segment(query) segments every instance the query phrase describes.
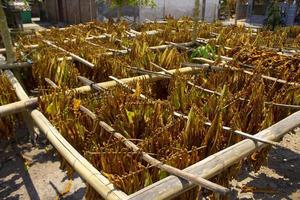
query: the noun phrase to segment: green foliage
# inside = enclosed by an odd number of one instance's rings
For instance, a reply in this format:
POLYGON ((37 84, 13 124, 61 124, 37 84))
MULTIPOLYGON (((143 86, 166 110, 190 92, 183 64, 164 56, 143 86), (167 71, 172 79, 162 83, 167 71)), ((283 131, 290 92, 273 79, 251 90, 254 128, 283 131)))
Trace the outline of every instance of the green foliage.
POLYGON ((215 60, 216 56, 216 51, 214 47, 208 44, 204 46, 200 46, 195 49, 191 55, 191 58, 200 57, 202 57, 208 59, 215 60))

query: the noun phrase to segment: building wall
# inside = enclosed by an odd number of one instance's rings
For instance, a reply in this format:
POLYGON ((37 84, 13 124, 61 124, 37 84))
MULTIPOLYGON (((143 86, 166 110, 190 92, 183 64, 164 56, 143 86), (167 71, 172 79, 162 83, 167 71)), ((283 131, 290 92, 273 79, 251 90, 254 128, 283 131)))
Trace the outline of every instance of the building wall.
POLYGON ((57 14, 57 9, 56 0, 47 0, 43 3, 45 3, 46 13, 47 19, 51 22, 56 22, 58 21, 57 14))
MULTIPOLYGON (((257 15, 255 14, 259 11, 256 11, 254 6, 253 5, 254 0, 248 0, 247 20, 247 22, 255 24, 263 24, 265 20, 267 17, 268 12, 269 0, 265 0, 267 5, 265 10, 261 15, 257 15)), ((287 25, 289 26, 294 25, 294 23, 297 13, 297 9, 298 1, 293 1, 293 3, 291 4, 281 3, 280 6, 281 11, 285 11, 286 15, 286 16, 282 18, 283 22, 287 25)))
POLYGON ((57 23, 60 22, 68 24, 75 24, 79 23, 86 22, 96 19, 96 12, 97 8, 96 5, 95 0, 46 0, 45 3, 48 16, 48 20, 53 23, 57 23))
MULTIPOLYGON (((140 11, 140 17, 142 21, 146 19, 155 20, 164 18, 164 16, 170 15, 176 18, 179 18, 183 16, 193 16, 194 5, 195 1, 193 0, 156 0, 156 5, 157 5, 154 9, 146 7, 147 8, 141 8, 140 11)), ((219 1, 220 0, 208 0, 210 1, 206 1, 206 5, 205 20, 211 22, 216 20, 218 15, 219 1)), ((202 8, 201 2, 203 1, 200 1, 200 16, 202 15, 201 12, 202 11, 201 6, 202 8)))

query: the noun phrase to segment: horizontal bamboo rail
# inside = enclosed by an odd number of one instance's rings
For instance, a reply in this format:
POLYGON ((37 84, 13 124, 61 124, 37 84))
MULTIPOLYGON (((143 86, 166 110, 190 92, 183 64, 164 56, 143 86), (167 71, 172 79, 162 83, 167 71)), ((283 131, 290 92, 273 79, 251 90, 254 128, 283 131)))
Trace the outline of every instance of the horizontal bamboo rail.
MULTIPOLYGON (((246 139, 234 145, 208 157, 201 161, 185 169, 186 172, 189 172, 207 179, 209 179, 220 173, 236 163, 250 155, 254 152, 266 146, 265 144, 248 139, 246 139)), ((169 199, 173 198, 186 191, 191 189, 196 186, 190 182, 184 180, 175 176, 170 176, 143 189, 129 196, 130 200, 149 199, 154 199, 158 200, 165 199, 169 199)), ((260 138, 271 141, 276 141, 282 138, 286 134, 290 131, 300 126, 300 111, 295 113, 277 123, 255 135, 256 138, 260 138)))
POLYGON ((0 118, 9 115, 15 114, 26 111, 29 109, 32 109, 36 107, 37 105, 37 98, 35 99, 25 100, 16 102, 9 104, 0 106, 0 118))
MULTIPOLYGON (((28 100, 22 100, 17 102, 13 104, 11 104, 0 106, 0 115, 1 117, 11 114, 18 113, 31 106, 36 106, 37 101, 38 103, 38 99, 39 98, 35 97, 28 100), (14 104, 19 106, 15 107, 14 104), (3 112, 2 114, 1 112, 2 110, 3 112)), ((68 90, 68 93, 76 92, 77 93, 84 93, 89 92, 93 90, 98 87, 100 87, 106 89, 113 87, 114 87, 118 84, 114 81, 106 81, 108 82, 96 83, 92 85, 94 86, 88 85, 84 86, 73 89, 68 90)), ((153 82, 160 80, 166 79, 167 77, 166 76, 156 75, 141 75, 143 76, 138 76, 134 77, 121 79, 123 83, 130 83, 141 80, 147 80, 153 82)), ((185 74, 196 74, 206 68, 205 67, 206 65, 207 69, 209 66, 204 64, 203 66, 204 68, 199 68, 190 67, 182 68, 178 69, 178 73, 179 72, 185 74)), ((173 70, 169 70, 169 72, 173 74, 177 72, 176 68, 173 70)))
MULTIPOLYGON (((33 49, 38 47, 38 45, 25 45, 24 48, 33 49)), ((0 50, 0 54, 5 54, 6 52, 6 48, 1 48, 0 50)), ((16 50, 16 47, 14 47, 14 50, 16 50)))
POLYGON ((19 63, 10 63, 0 64, 0 69, 15 69, 24 68, 31 67, 32 65, 31 63, 27 62, 23 62, 19 63))
MULTIPOLYGON (((120 200, 127 199, 127 195, 113 186, 106 177, 105 177, 95 168, 66 141, 65 139, 40 111, 36 110, 31 110, 30 115, 35 123, 46 136, 51 143, 62 156, 83 179, 90 185, 103 197, 107 199, 116 200, 120 200)), ((29 98, 26 93, 17 80, 11 72, 7 72, 8 77, 10 81, 14 88, 17 95, 21 100, 25 100, 29 98)))
POLYGON ((194 42, 187 42, 183 43, 179 43, 170 44, 155 46, 149 47, 149 49, 154 50, 163 50, 169 48, 174 47, 174 44, 176 44, 178 46, 187 46, 185 47, 193 46, 194 44, 194 42))
POLYGON ((98 85, 96 85, 96 83, 90 80, 85 77, 81 76, 78 76, 78 78, 84 85, 88 85, 90 86, 95 90, 105 92, 107 89, 98 85))
MULTIPOLYGON (((166 77, 159 75, 140 75, 142 76, 138 76, 129 78, 120 79, 125 83, 130 83, 135 82, 141 80, 147 80, 153 82, 160 80, 166 79, 166 77)), ((179 72, 183 74, 196 74, 203 70, 202 68, 196 67, 184 67, 186 68, 174 69, 168 71, 173 74, 177 72, 179 72)), ((85 86, 74 89, 71 89, 70 91, 82 93, 89 92, 93 89, 92 88, 91 86, 85 86)), ((106 81, 108 82, 94 84, 96 85, 104 88, 108 88, 116 86, 118 84, 114 81, 106 81)), ((209 66, 204 64, 203 67, 206 66, 208 69, 209 67, 209 66)))

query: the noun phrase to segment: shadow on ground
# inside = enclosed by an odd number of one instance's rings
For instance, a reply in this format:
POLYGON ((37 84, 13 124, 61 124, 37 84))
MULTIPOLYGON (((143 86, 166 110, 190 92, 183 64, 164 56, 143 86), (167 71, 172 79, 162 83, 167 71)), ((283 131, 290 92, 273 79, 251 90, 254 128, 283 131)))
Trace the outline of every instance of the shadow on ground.
POLYGON ((272 148, 268 157, 268 161, 267 165, 262 167, 257 173, 244 170, 235 182, 234 180, 232 185, 236 187, 234 196, 240 199, 262 199, 266 200, 281 199, 300 199, 300 173, 299 169, 300 163, 299 138, 300 134, 298 132, 297 134, 287 135, 286 139, 281 142, 286 148, 272 148), (242 189, 240 189, 244 186, 247 186, 242 189))
MULTIPOLYGON (((67 184, 69 183, 66 173, 59 169, 60 164, 54 151, 46 151, 45 146, 35 147, 29 144, 18 145, 14 143, 6 144, 1 143, 0 148, 0 199, 12 200, 17 199, 32 199, 37 200, 42 199, 54 199, 64 192, 67 184)), ((72 183, 71 192, 60 198, 61 199, 70 199, 79 200, 84 198, 85 190, 85 186, 82 180, 76 174, 72 183)))

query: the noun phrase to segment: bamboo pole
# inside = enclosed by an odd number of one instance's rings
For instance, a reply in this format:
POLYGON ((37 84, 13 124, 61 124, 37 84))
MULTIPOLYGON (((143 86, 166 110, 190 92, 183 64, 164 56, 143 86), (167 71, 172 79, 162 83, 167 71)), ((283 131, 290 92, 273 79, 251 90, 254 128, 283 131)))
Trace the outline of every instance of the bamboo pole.
MULTIPOLYGON (((17 113, 20 112, 25 109, 27 105, 34 105, 35 102, 38 102, 38 98, 36 97, 28 100, 24 100, 16 102, 20 105, 18 107, 10 106, 11 104, 0 106, 0 116, 4 116, 1 112, 2 109, 6 110, 5 111, 5 116, 11 114, 17 113)), ((73 92, 80 93, 84 93, 89 92, 96 88, 96 87, 100 87, 106 89, 108 89, 112 87, 114 87, 118 84, 114 81, 106 81, 108 82, 96 83, 92 85, 94 86, 88 85, 84 86, 73 89, 68 90, 67 93, 71 93, 73 92)), ((167 77, 166 76, 156 75, 143 75, 141 76, 135 76, 135 77, 120 79, 125 83, 129 83, 141 80, 141 81, 146 80, 153 82, 160 80, 166 79, 167 77)), ((176 73, 177 71, 183 74, 196 74, 206 68, 204 67, 206 66, 208 70, 209 66, 204 64, 202 68, 189 67, 171 70, 168 71, 171 73, 176 73)))
MULTIPOLYGON (((277 78, 264 75, 261 75, 262 78, 268 80, 279 83, 295 86, 300 86, 300 83, 294 82, 289 82, 285 80, 277 78)), ((227 69, 229 69, 233 71, 239 71, 252 76, 256 73, 250 71, 226 65, 222 68, 227 69)), ((214 64, 214 62, 215 61, 200 57, 196 57, 198 58, 193 58, 193 60, 201 61, 210 64, 214 64)))
MULTIPOLYGON (((82 156, 71 146, 57 130, 40 111, 36 110, 31 110, 30 115, 38 127, 44 132, 48 139, 51 143, 62 156, 83 179, 97 191, 100 195, 106 199, 116 200, 120 200, 127 199, 127 195, 121 191, 117 189, 111 184, 107 178, 106 178, 95 168, 82 156)), ((28 97, 23 89, 18 82, 14 77, 13 74, 9 74, 12 81, 13 79, 12 84, 15 89, 17 96, 22 100, 26 100, 28 97)))
MULTIPOLYGON (((122 82, 127 83, 135 82, 141 80, 141 81, 146 80, 153 82, 160 80, 166 79, 166 77, 159 75, 142 75, 140 76, 139 76, 128 78, 121 79, 122 82)), ((184 67, 186 68, 174 69, 168 71, 173 74, 177 72, 179 72, 183 74, 196 74, 203 70, 203 69, 195 67, 184 67)), ((82 93, 89 92, 93 89, 92 88, 91 86, 85 86, 74 89, 71 89, 70 91, 82 93)), ((94 84, 96 85, 104 88, 108 88, 116 86, 118 84, 114 81, 109 81, 107 82, 94 84)), ((208 70, 209 66, 207 65, 203 65, 203 67, 206 66, 208 70)))
MULTIPOLYGON (((4 73, 8 79, 11 83, 14 89, 19 91, 21 91, 17 93, 17 97, 21 100, 27 100, 28 102, 23 103, 24 109, 29 107, 29 105, 34 105, 34 101, 33 101, 29 98, 27 94, 22 87, 18 80, 14 75, 12 71, 8 70, 5 70, 4 73)), ((24 121, 25 121, 27 128, 29 132, 30 139, 34 144, 36 141, 36 135, 39 135, 39 131, 38 128, 37 128, 29 115, 29 110, 26 110, 26 111, 22 113, 24 121)), ((15 110, 18 108, 20 109, 20 107, 16 107, 12 109, 15 110)), ((6 110, 7 112, 9 111, 7 110, 6 110)))
MULTIPOLYGON (((197 163, 185 169, 185 171, 198 175, 202 176, 204 178, 209 179, 220 173, 241 160, 250 155, 254 152, 266 146, 265 144, 248 139, 246 139, 234 145, 208 157, 197 163)), ((175 197, 188 190, 189 190, 196 186, 190 182, 185 181, 175 176, 171 176, 147 187, 129 196, 129 199, 133 200, 144 199, 155 199, 159 200, 164 199, 170 199, 175 197)), ((286 134, 290 131, 300 126, 300 110, 277 123, 253 136, 260 138, 267 140, 275 141, 280 139, 286 134)))
MULTIPOLYGON (((276 82, 289 85, 296 86, 300 86, 300 84, 295 82, 289 82, 285 80, 281 79, 268 76, 264 75, 261 75, 262 78, 268 80, 275 82, 276 82)), ((245 73, 246 74, 250 75, 254 75, 254 73, 250 71, 244 70, 239 70, 245 73)), ((232 69, 237 70, 238 70, 238 68, 234 68, 232 69)), ((233 67, 231 67, 227 66, 230 68, 231 68, 233 67)))
POLYGON ((200 177, 199 176, 197 177, 171 166, 163 163, 144 152, 138 147, 133 143, 127 139, 121 134, 119 133, 110 126, 104 122, 102 121, 98 124, 108 132, 112 134, 113 136, 121 141, 130 149, 135 152, 140 152, 141 154, 141 158, 147 162, 148 163, 157 167, 162 170, 167 172, 171 174, 182 178, 193 183, 223 195, 229 194, 230 190, 224 187, 211 182, 200 177))
POLYGON ((173 47, 174 45, 175 44, 178 46, 185 46, 190 47, 188 46, 192 46, 195 44, 192 42, 187 42, 183 43, 174 43, 172 44, 162 45, 149 47, 149 49, 154 50, 162 50, 173 47))
MULTIPOLYGON (((192 39, 192 40, 195 45, 197 37, 198 33, 199 16, 200 1, 201 0, 194 0, 194 6, 193 21, 192 39)), ((202 20, 203 21, 204 21, 203 17, 202 20)))
POLYGON ((192 50, 192 49, 186 46, 178 44, 179 43, 170 42, 166 41, 165 43, 173 46, 179 49, 186 50, 192 50))
POLYGON ((21 63, 10 63, 0 64, 0 69, 14 69, 27 68, 32 66, 32 64, 28 62, 23 62, 21 63))
POLYGON ((3 9, 2 3, 0 3, 0 28, 2 39, 2 43, 3 41, 6 50, 7 58, 7 62, 10 63, 14 63, 16 60, 15 50, 14 50, 10 34, 8 25, 7 24, 6 16, 3 9))
POLYGON ((86 65, 87 66, 91 68, 93 68, 95 65, 88 61, 68 51, 62 48, 57 46, 58 45, 54 45, 52 42, 44 40, 43 41, 43 42, 50 46, 59 50, 66 53, 70 56, 75 60, 81 63, 86 65))
POLYGON ((59 88, 58 85, 48 78, 45 78, 45 80, 52 88, 57 89, 59 88))
POLYGON ((96 85, 96 83, 90 80, 85 77, 81 76, 78 76, 78 78, 84 85, 88 85, 90 86, 95 90, 105 92, 107 89, 98 85, 96 85))
POLYGON ((13 103, 1 106, 0 107, 0 118, 9 115, 16 114, 18 113, 27 111, 27 110, 35 108, 37 105, 37 99, 38 98, 34 99, 20 101, 13 103))

